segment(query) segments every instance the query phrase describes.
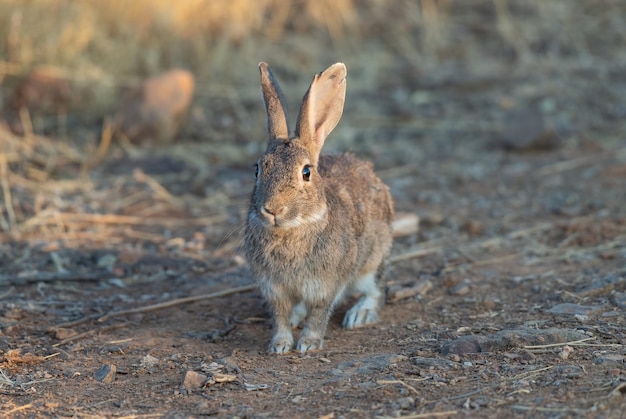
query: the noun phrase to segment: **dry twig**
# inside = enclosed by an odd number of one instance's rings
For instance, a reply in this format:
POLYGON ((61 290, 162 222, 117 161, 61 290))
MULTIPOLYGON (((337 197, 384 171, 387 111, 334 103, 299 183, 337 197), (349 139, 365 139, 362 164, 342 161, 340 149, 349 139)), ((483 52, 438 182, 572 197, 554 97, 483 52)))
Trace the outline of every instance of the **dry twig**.
POLYGON ((9 182, 9 171, 6 156, 4 153, 0 153, 0 180, 2 188, 5 206, 9 220, 8 221, 8 226, 7 230, 12 229, 16 224, 16 217, 12 202, 12 197, 9 182))
POLYGON ((593 337, 588 337, 590 338, 581 339, 579 340, 566 342, 550 344, 542 345, 528 345, 522 346, 522 348, 527 349, 541 349, 559 347, 567 345, 576 345, 594 339, 593 337))
POLYGON ((171 204, 180 205, 180 201, 174 196, 164 187, 156 180, 152 177, 146 174, 140 169, 135 169, 133 174, 136 181, 147 184, 158 197, 167 201, 171 204))
POLYGON ((377 384, 383 385, 388 384, 400 384, 413 392, 417 395, 420 395, 420 392, 412 386, 408 384, 401 380, 380 380, 376 382, 378 383, 377 384))
POLYGON ((256 289, 256 285, 248 285, 239 287, 232 288, 212 293, 195 296, 176 299, 152 305, 114 312, 111 312, 99 318, 97 322, 103 322, 111 318, 131 314, 142 313, 164 309, 179 305, 202 300, 222 297, 238 293, 248 292, 256 289))
POLYGON ((112 137, 113 129, 113 124, 110 117, 104 118, 100 142, 96 151, 95 155, 93 156, 81 166, 81 173, 86 174, 87 170, 92 168, 96 166, 101 163, 105 156, 110 146, 112 137))
POLYGON ((67 281, 98 281, 112 277, 114 275, 106 271, 94 271, 82 273, 80 272, 74 272, 62 271, 60 272, 33 272, 23 276, 15 275, 0 275, 0 284, 4 284, 21 285, 29 283, 44 282, 67 281))
POLYGON ((93 335, 97 332, 101 332, 113 330, 121 328, 127 326, 129 322, 124 323, 116 324, 108 326, 98 329, 92 329, 82 333, 75 335, 71 336, 56 343, 51 346, 58 347, 77 340, 93 335))
MULTIPOLYGON (((19 406, 12 409, 8 411, 2 412, 6 415, 9 415, 14 413, 32 408, 34 406, 31 404, 27 404, 25 405, 19 406)), ((7 417, 9 416, 4 416, 7 417)))
POLYGON ((400 419, 420 419, 424 418, 445 417, 455 415, 459 412, 455 410, 451 411, 426 412, 422 413, 403 416, 401 416, 397 417, 400 419))

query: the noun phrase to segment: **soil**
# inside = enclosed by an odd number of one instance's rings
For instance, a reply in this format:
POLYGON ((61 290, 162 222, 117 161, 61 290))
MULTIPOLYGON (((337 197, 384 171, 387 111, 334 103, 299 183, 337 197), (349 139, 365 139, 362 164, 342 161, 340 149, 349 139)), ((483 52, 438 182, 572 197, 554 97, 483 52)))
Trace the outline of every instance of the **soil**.
MULTIPOLYGON (((491 78, 471 78, 458 69, 451 78, 423 83, 407 76, 400 64, 377 86, 351 92, 340 128, 328 138, 328 153, 349 150, 373 163, 391 190, 398 212, 419 215, 420 231, 397 234, 387 286, 388 298, 378 325, 345 332, 340 323, 350 300, 333 315, 322 351, 276 356, 266 352, 272 334, 270 313, 257 292, 248 288, 233 293, 227 290, 253 284, 240 248, 245 213, 259 144, 230 160, 212 155, 204 172, 192 164, 199 149, 220 150, 220 145, 185 141, 164 147, 113 145, 105 159, 90 166, 88 180, 71 151, 76 142, 39 137, 23 138, 4 132, 5 144, 15 144, 27 160, 8 160, 15 216, 26 220, 0 238, 0 411, 6 417, 307 417, 323 418, 396 417, 446 417, 621 418, 626 409, 626 142, 623 71, 606 71, 601 78, 591 69, 512 73, 491 78), (54 173, 43 166, 52 155, 57 159, 54 173), (49 176, 34 187, 33 179, 44 171, 49 176), (151 305, 170 301, 172 306, 150 309, 151 305)), ((262 103, 257 98, 248 111, 258 116, 258 143, 263 144, 262 103)), ((252 139, 236 139, 242 151, 252 139)))

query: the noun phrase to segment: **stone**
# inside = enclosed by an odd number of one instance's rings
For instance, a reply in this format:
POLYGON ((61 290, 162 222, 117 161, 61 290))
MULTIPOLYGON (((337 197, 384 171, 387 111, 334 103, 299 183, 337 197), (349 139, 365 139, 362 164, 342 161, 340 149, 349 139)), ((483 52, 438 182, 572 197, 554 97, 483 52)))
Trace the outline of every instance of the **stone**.
POLYGON ((451 368, 455 369, 459 368, 459 364, 451 360, 443 358, 433 358, 417 356, 411 358, 414 364, 418 367, 422 368, 427 369, 432 367, 440 369, 449 369, 451 368))
POLYGON ((464 280, 464 281, 451 288, 449 291, 450 294, 454 296, 463 296, 469 294, 471 289, 470 288, 470 284, 468 280, 464 280))
POLYGON ((604 296, 609 294, 613 291, 626 291, 626 275, 622 273, 620 274, 612 274, 599 278, 594 279, 590 284, 579 290, 575 293, 580 297, 587 297, 604 296))
POLYGON ((173 142, 180 132, 185 117, 192 102, 195 82, 194 76, 190 72, 180 69, 175 69, 145 80, 141 87, 127 93, 123 99, 121 107, 115 119, 116 132, 134 143, 153 142, 160 144, 165 144, 173 142))
POLYGON ((609 297, 609 301, 614 305, 619 308, 623 310, 626 310, 626 292, 624 292, 612 291, 609 297))
POLYGON ((55 338, 59 340, 63 340, 71 337, 77 335, 77 333, 74 329, 70 328, 57 328, 55 329, 54 330, 54 334, 55 338))
POLYGON ((422 280, 415 283, 408 284, 401 284, 390 286, 387 290, 387 301, 392 302, 410 298, 418 295, 422 296, 426 294, 433 288, 433 284, 430 280, 426 279, 427 280, 422 280))
POLYGON ((573 303, 561 303, 563 304, 558 304, 546 310, 547 313, 559 315, 587 315, 599 310, 601 310, 604 306, 586 306, 573 303))
POLYGON ((19 112, 20 109, 25 108, 31 112, 37 112, 56 113, 59 109, 66 108, 69 104, 72 98, 72 87, 68 79, 64 74, 62 70, 52 67, 42 66, 34 69, 26 76, 19 81, 9 101, 9 106, 14 110, 19 112))
POLYGON ((461 355, 471 353, 477 353, 481 352, 480 338, 476 336, 464 336, 451 341, 445 343, 442 347, 442 355, 447 355, 452 354, 461 355))
POLYGON ((397 400, 397 402, 400 408, 404 410, 413 409, 415 406, 415 400, 414 398, 409 396, 410 397, 404 397, 397 400))
POLYGON ((626 357, 623 355, 615 353, 610 353, 606 354, 603 354, 597 357, 594 361, 595 364, 607 365, 616 366, 624 366, 626 363, 626 357))
POLYGON ((581 332, 568 329, 549 328, 547 329, 537 329, 522 327, 514 329, 506 329, 489 336, 479 336, 473 335, 460 337, 454 340, 446 342, 442 347, 442 355, 449 355, 451 354, 462 355, 470 353, 491 352, 505 352, 512 348, 518 348, 527 346, 552 344, 580 340, 589 337, 581 332))
POLYGON ((417 233, 419 230, 419 222, 420 220, 418 215, 413 213, 401 212, 397 212, 394 217, 394 219, 392 222, 392 232, 394 238, 408 236, 417 233))
POLYGON ((104 364, 94 373, 94 377, 96 380, 105 384, 111 384, 115 379, 117 370, 115 365, 111 364, 104 364))
POLYGON ((345 377, 355 375, 364 375, 383 370, 390 367, 396 363, 407 359, 407 356, 396 354, 385 353, 362 359, 342 362, 328 373, 331 375, 345 377))
POLYGON ((159 359, 148 354, 146 355, 145 355, 141 361, 140 366, 142 368, 149 369, 154 367, 158 365, 159 363, 159 359))
POLYGON ((554 129, 546 127, 543 115, 538 109, 531 108, 514 110, 506 114, 503 122, 504 126, 500 139, 503 147, 508 150, 519 151, 528 151, 549 150, 557 148, 561 143, 561 139, 554 129))
POLYGON ((199 389, 203 387, 206 382, 207 382, 208 378, 207 376, 196 372, 189 369, 185 374, 184 381, 183 379, 182 387, 187 390, 199 389))

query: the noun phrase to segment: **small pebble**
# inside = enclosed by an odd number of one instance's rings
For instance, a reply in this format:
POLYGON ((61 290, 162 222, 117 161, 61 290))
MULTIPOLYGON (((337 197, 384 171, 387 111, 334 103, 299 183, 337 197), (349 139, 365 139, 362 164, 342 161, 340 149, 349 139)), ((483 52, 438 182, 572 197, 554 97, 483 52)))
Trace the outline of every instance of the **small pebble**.
POLYGON ((155 366, 159 363, 159 359, 148 354, 149 355, 145 355, 140 364, 141 368, 151 368, 155 366))
POLYGON ((547 313, 559 315, 586 315, 595 311, 601 310, 604 307, 600 305, 592 306, 587 306, 578 304, 570 303, 562 303, 554 306, 546 310, 547 313))
POLYGON ((197 389, 202 388, 207 381, 207 376, 190 370, 186 372, 182 385, 183 388, 188 390, 193 389, 197 389))
POLYGON ((466 295, 470 292, 470 288, 468 283, 464 281, 464 282, 455 286, 450 290, 450 294, 456 296, 462 296, 466 295))
POLYGON ((94 378, 98 381, 103 383, 108 384, 114 381, 116 374, 116 366, 112 364, 103 364, 94 374, 94 378))
POLYGON ((413 213, 397 212, 392 223, 392 229, 394 237, 402 237, 411 235, 417 233, 419 230, 419 216, 413 213))
POLYGON ((574 352, 574 350, 571 346, 567 345, 563 347, 559 355, 561 359, 566 360, 568 359, 570 355, 574 352))
POLYGON ((55 338, 61 340, 63 340, 73 336, 77 335, 77 333, 74 329, 68 328, 56 328, 58 329, 54 329, 55 338))
POLYGON ((413 409, 415 405, 415 399, 412 397, 405 397, 397 400, 398 403, 401 409, 407 410, 409 409, 413 409))

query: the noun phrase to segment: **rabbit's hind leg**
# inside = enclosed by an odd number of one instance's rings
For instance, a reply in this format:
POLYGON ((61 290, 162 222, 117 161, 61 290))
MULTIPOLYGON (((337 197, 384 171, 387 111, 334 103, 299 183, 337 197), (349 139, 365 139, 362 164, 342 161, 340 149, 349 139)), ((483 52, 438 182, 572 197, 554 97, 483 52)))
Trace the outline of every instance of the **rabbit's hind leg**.
POLYGON ((347 311, 342 324, 344 328, 351 329, 371 324, 378 322, 379 318, 378 312, 382 304, 383 298, 383 294, 380 289, 379 284, 379 277, 381 273, 381 268, 376 271, 371 272, 363 276, 356 281, 352 288, 353 291, 361 293, 361 296, 355 305, 347 311))

